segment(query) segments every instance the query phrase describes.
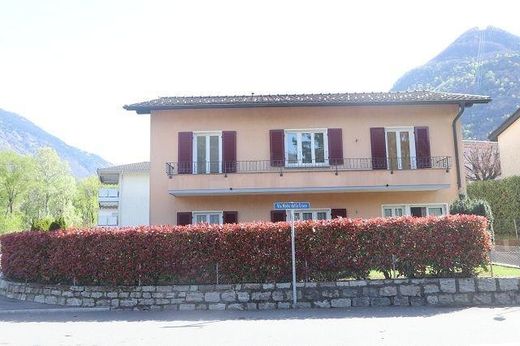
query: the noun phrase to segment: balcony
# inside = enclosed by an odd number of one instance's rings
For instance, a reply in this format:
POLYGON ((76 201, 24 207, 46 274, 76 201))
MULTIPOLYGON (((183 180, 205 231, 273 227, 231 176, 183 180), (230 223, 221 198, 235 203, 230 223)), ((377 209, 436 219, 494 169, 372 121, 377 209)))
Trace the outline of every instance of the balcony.
POLYGON ((119 201, 119 193, 118 189, 108 188, 103 188, 98 190, 98 200, 101 206, 102 205, 106 205, 117 204, 119 201))
POLYGON ((117 226, 118 226, 118 216, 106 215, 99 215, 98 218, 98 226, 104 227, 117 226))
POLYGON ((371 192, 394 191, 432 191, 448 188, 453 178, 450 173, 451 165, 451 158, 447 156, 438 156, 423 158, 345 158, 319 164, 305 163, 263 160, 226 162, 194 162, 166 163, 166 174, 170 179, 168 189, 173 196, 201 196, 257 194, 321 193, 326 192, 371 192))

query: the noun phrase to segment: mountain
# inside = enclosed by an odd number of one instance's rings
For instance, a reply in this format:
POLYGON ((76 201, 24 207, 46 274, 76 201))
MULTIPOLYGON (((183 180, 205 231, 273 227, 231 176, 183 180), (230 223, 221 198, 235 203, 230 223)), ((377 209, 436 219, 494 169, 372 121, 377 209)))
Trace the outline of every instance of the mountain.
POLYGON ((520 107, 520 37, 494 27, 489 27, 482 30, 475 28, 464 33, 443 51, 424 65, 416 68, 403 75, 394 85, 392 91, 399 91, 421 89, 432 89, 438 91, 479 94, 491 96, 493 101, 485 105, 477 105, 466 110, 462 119, 465 138, 474 139, 487 139, 487 135, 501 124, 503 120, 520 107))
POLYGON ((68 145, 58 138, 43 130, 28 120, 17 114, 0 109, 0 150, 11 150, 23 154, 33 154, 39 147, 50 147, 56 150, 59 156, 68 162, 74 175, 78 178, 80 178, 95 174, 97 168, 112 165, 97 155, 86 152, 72 146, 68 145))

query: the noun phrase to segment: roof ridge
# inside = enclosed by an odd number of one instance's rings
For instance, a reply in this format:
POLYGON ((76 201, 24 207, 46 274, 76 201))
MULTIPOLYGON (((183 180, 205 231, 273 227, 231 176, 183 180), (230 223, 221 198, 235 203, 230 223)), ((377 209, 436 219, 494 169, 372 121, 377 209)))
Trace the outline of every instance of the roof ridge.
POLYGON ((221 95, 214 94, 212 95, 185 95, 163 96, 158 96, 157 99, 185 98, 222 98, 245 97, 262 97, 285 96, 297 96, 336 95, 372 94, 407 94, 421 92, 428 92, 440 94, 468 95, 472 94, 470 94, 447 92, 441 92, 432 90, 424 89, 412 89, 414 90, 405 91, 401 90, 397 91, 377 91, 345 92, 337 92, 315 93, 286 93, 282 94, 278 93, 274 94, 253 94, 255 95, 247 94, 221 95))
POLYGON ((249 107, 278 106, 309 106, 322 105, 326 106, 343 105, 371 105, 394 104, 461 104, 470 105, 476 103, 486 103, 491 100, 488 96, 443 92, 431 90, 412 90, 410 91, 392 91, 341 93, 315 93, 283 94, 260 94, 225 96, 169 96, 124 106, 128 110, 134 110, 140 113, 149 113, 153 110, 184 108, 249 107))

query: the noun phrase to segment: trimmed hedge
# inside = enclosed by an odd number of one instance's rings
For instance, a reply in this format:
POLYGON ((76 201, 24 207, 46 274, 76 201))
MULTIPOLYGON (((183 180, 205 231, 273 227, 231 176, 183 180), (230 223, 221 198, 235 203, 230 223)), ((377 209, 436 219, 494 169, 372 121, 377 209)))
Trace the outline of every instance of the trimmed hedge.
MULTIPOLYGON (((468 197, 472 199, 482 199, 487 201, 491 207, 494 219, 493 227, 496 235, 515 235, 515 228, 513 220, 520 221, 520 176, 511 176, 503 179, 471 182, 467 187, 468 197)), ((520 224, 516 226, 520 227, 520 224)))
MULTIPOLYGON (((290 226, 287 222, 259 223, 215 225, 159 226, 113 229, 94 228, 48 232, 30 231, 0 236, 2 255, 1 262, 4 275, 13 280, 49 283, 59 283, 128 285, 171 282, 176 283, 215 283, 218 275, 220 283, 291 281, 290 226)), ((468 214, 443 217, 415 218, 337 219, 325 221, 297 222, 297 267, 299 280, 335 280, 347 277, 365 278, 372 269, 390 273, 394 264, 399 273, 408 277, 473 275, 476 268, 487 264, 490 239, 485 218, 468 214)))

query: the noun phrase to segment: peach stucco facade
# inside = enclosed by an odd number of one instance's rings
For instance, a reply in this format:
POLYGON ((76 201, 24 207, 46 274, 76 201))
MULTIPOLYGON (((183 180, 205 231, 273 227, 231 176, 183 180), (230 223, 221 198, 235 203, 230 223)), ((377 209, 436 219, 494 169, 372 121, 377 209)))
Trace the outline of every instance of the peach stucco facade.
POLYGON ((520 146, 520 120, 516 120, 503 131, 498 137, 498 144, 499 148, 502 177, 508 177, 518 175, 520 175, 520 162, 519 158, 520 146))
MULTIPOLYGON (((349 217, 374 217, 383 216, 381 206, 385 204, 449 204, 458 196, 454 142, 451 125, 459 109, 457 103, 428 105, 333 106, 222 108, 155 110, 151 114, 150 224, 175 224, 177 212, 237 210, 239 222, 269 220, 273 202, 294 200, 311 202, 313 208, 346 208, 349 217), (184 131, 236 131, 236 149, 237 161, 270 159, 269 131, 273 129, 305 129, 342 128, 343 154, 344 158, 371 158, 370 127, 410 127, 426 125, 429 129, 431 156, 449 156, 452 160, 452 168, 447 171, 442 169, 386 170, 340 171, 336 175, 334 171, 308 168, 304 170, 280 172, 212 174, 193 175, 189 174, 173 175, 170 179, 165 172, 165 163, 178 161, 178 133, 184 131), (204 194, 204 190, 221 191, 226 193, 204 194), (257 189, 265 192, 246 193, 247 189, 257 189), (195 191, 199 194, 191 195, 182 191, 195 191), (298 193, 301 188, 306 188, 307 193, 298 193), (307 192, 314 187, 319 188, 314 192, 307 192), (320 188, 327 188, 329 192, 321 192, 320 188), (266 192, 277 189, 281 192, 266 192)), ((458 149, 462 153, 462 143, 459 136, 458 149)))

